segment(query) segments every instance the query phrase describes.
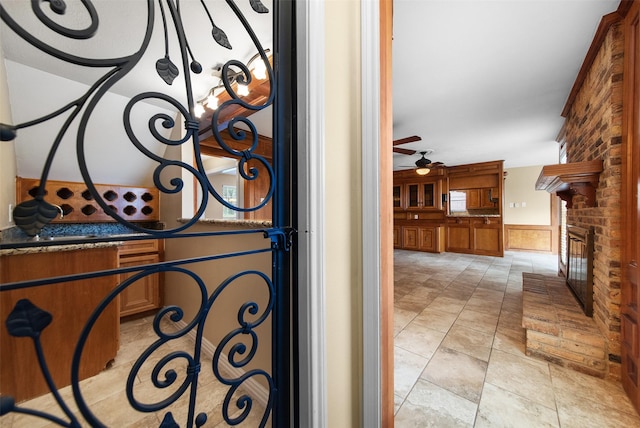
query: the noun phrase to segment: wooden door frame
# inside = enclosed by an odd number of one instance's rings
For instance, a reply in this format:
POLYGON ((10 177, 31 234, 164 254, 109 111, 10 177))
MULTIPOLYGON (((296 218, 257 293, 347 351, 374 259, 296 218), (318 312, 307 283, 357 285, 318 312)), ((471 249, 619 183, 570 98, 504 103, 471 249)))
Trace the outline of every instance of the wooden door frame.
POLYGON ((391 53, 393 0, 378 0, 378 2, 361 1, 362 111, 362 247, 363 303, 362 321, 363 337, 362 410, 362 426, 392 428, 394 423, 393 303, 393 216, 392 193, 393 178, 392 171, 392 95, 391 76, 392 60, 391 53))
MULTIPOLYGON (((630 267, 632 263, 637 264, 640 256, 640 245, 637 234, 640 230, 640 214, 638 204, 638 200, 640 188, 640 178, 637 174, 640 163, 639 118, 640 114, 637 98, 640 91, 637 74, 637 68, 640 61, 637 51, 633 51, 634 44, 630 41, 632 20, 636 20, 640 11, 640 1, 626 2, 626 10, 619 9, 619 13, 623 14, 625 31, 625 59, 624 70, 622 146, 623 152, 621 206, 623 225, 623 231, 621 261, 622 269, 621 282, 621 319, 622 336, 621 340, 622 368, 622 384, 636 410, 640 413, 640 388, 632 383, 626 375, 627 369, 627 358, 634 358, 637 365, 637 356, 626 356, 631 350, 625 351, 625 337, 629 334, 633 334, 633 330, 629 331, 624 317, 635 317, 634 324, 638 324, 637 310, 628 310, 628 303, 633 302, 637 303, 640 298, 638 290, 634 290, 630 285, 633 273, 630 267), (636 236, 629 236, 631 229, 635 231, 636 236)), ((640 332, 636 330, 636 337, 630 339, 633 344, 640 342, 640 332)))

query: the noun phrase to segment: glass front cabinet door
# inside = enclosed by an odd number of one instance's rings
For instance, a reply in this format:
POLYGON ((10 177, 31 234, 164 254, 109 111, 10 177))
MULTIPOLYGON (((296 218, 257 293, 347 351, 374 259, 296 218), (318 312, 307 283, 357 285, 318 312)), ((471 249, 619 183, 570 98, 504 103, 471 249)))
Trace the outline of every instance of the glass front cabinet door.
POLYGON ((393 188, 393 206, 394 210, 402 210, 402 206, 401 202, 402 198, 402 186, 400 185, 394 185, 393 188))
POLYGON ((436 204, 437 199, 436 197, 437 191, 435 183, 431 182, 432 183, 410 183, 405 185, 406 193, 406 209, 411 210, 430 208, 437 208, 436 204))

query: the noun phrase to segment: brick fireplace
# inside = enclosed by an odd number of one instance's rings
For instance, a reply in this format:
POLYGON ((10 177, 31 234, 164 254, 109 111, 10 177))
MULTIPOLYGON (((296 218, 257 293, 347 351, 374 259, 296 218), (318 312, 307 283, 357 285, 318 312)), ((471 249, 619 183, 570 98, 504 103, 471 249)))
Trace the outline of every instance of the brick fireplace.
POLYGON ((566 120, 557 139, 566 152, 567 163, 602 162, 602 170, 595 186, 595 200, 578 192, 568 196, 571 202, 567 205, 566 224, 593 231, 593 262, 592 277, 593 315, 588 317, 564 283, 565 277, 538 278, 526 276, 523 295, 524 302, 523 325, 527 330, 527 353, 598 376, 620 379, 621 341, 620 335, 621 213, 620 209, 622 162, 622 85, 624 38, 621 24, 615 20, 599 27, 589 53, 590 57, 581 70, 562 114, 566 120))

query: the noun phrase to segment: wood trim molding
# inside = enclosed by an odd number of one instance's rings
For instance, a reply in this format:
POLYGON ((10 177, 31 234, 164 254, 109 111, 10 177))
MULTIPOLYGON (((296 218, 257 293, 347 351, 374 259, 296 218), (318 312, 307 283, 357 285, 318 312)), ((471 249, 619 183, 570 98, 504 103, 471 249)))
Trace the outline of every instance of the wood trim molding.
MULTIPOLYGON (((212 156, 229 157, 233 157, 230 153, 220 147, 214 136, 210 136, 200 141, 200 147, 202 154, 212 156)), ((253 134, 249 131, 244 131, 246 134, 246 138, 242 140, 236 140, 232 138, 227 130, 225 130, 220 132, 223 142, 233 149, 241 151, 247 150, 252 146, 253 134)), ((272 160, 273 153, 272 148, 272 139, 258 134, 258 143, 256 149, 253 153, 260 155, 268 160, 272 160)))
POLYGON ((391 150, 393 137, 392 78, 392 52, 393 0, 380 0, 379 4, 380 12, 380 43, 379 47, 380 53, 380 152, 380 217, 381 221, 380 236, 380 270, 381 292, 380 296, 381 318, 380 340, 381 366, 381 426, 385 428, 394 428, 394 349, 393 337, 394 329, 394 276, 393 253, 393 205, 392 201, 393 183, 393 155, 391 150))
POLYGON ((561 114, 561 116, 566 118, 586 78, 587 74, 591 67, 600 49, 611 26, 621 21, 625 17, 633 2, 632 0, 621 0, 617 10, 602 17, 591 44, 580 69, 561 114))
POLYGON ((545 190, 551 193, 554 192, 563 200, 567 202, 567 208, 572 208, 572 198, 575 193, 585 196, 587 208, 595 206, 595 194, 599 179, 599 175, 603 168, 603 164, 602 160, 591 160, 593 161, 578 162, 563 164, 548 165, 544 166, 536 182, 535 186, 536 190, 545 190))

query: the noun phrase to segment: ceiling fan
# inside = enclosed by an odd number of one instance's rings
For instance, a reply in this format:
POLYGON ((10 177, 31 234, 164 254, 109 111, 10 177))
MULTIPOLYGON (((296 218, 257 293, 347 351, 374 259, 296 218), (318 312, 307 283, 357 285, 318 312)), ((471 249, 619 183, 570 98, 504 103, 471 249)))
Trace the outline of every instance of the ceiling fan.
POLYGON ((421 137, 417 136, 408 137, 396 140, 393 141, 393 152, 408 155, 413 155, 418 151, 399 147, 396 146, 405 144, 413 142, 421 141, 421 137))
MULTIPOLYGON (((420 151, 421 156, 422 157, 415 161, 415 165, 416 173, 420 175, 425 175, 429 173, 431 169, 437 168, 441 168, 445 166, 443 162, 433 162, 425 157, 425 155, 430 154, 434 151, 428 150, 426 151, 420 151)), ((412 166, 406 166, 406 168, 415 168, 412 166)))

